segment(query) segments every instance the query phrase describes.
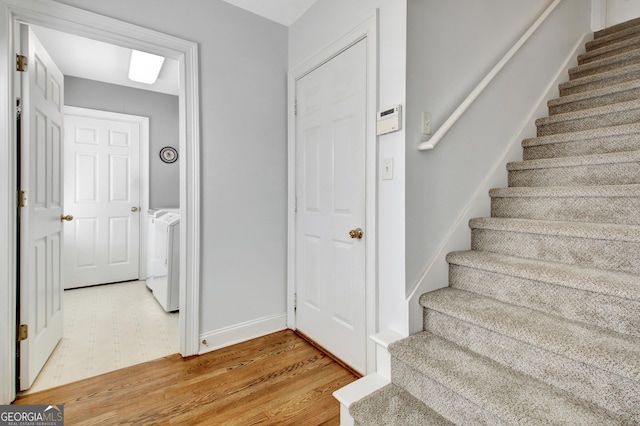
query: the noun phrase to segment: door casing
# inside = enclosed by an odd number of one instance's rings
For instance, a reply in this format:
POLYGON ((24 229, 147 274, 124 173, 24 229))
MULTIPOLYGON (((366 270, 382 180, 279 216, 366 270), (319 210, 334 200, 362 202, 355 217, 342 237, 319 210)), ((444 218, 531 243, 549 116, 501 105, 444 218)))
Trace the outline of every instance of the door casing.
MULTIPOLYGON (((366 325, 367 337, 377 332, 377 228, 377 156, 376 115, 378 94, 377 90, 377 63, 378 47, 377 42, 378 12, 377 10, 361 24, 341 37, 305 62, 295 67, 288 75, 288 207, 287 304, 287 327, 296 330, 295 303, 296 285, 295 281, 296 229, 295 217, 296 211, 296 140, 295 115, 296 81, 328 61, 359 41, 366 39, 367 45, 367 67, 366 134, 367 134, 365 176, 366 183, 365 228, 367 230, 365 267, 366 295, 365 299, 366 325)), ((367 339, 367 374, 374 371, 376 367, 375 344, 367 339)))
POLYGON ((15 67, 14 42, 20 22, 42 26, 126 47, 150 52, 177 60, 180 64, 179 123, 179 147, 183 161, 180 173, 181 234, 180 299, 184 314, 180 316, 180 351, 183 356, 196 355, 199 349, 200 237, 196 231, 200 224, 200 162, 199 157, 200 137, 199 112, 198 49, 196 43, 151 30, 60 3, 37 0, 0 0, 0 21, 6 24, 0 30, 0 125, 0 168, 2 175, 0 182, 0 233, 6 236, 0 243, 0 378, 0 404, 7 404, 15 399, 15 352, 17 291, 16 284, 17 271, 16 190, 16 170, 17 166, 15 104, 15 67))

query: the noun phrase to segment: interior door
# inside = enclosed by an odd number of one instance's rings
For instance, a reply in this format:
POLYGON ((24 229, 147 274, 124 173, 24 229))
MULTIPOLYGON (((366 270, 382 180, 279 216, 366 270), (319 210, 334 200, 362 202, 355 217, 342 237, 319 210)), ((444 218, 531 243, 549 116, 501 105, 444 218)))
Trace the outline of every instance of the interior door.
POLYGON ((296 328, 359 372, 366 373, 365 262, 365 188, 366 134, 366 41, 362 40, 298 80, 296 84, 296 193, 297 199, 296 232, 296 328))
POLYGON ((140 199, 140 153, 141 123, 125 115, 92 110, 73 109, 72 113, 65 114, 64 121, 65 136, 64 141, 64 155, 65 209, 75 217, 65 225, 64 244, 64 285, 65 289, 139 279, 140 228, 141 224, 140 199))
POLYGON ((63 196, 62 175, 63 95, 63 76, 27 25, 20 25, 20 53, 28 58, 27 72, 21 73, 21 91, 22 109, 20 155, 20 189, 26 193, 26 205, 20 208, 19 220, 20 238, 20 270, 19 299, 20 323, 28 326, 28 337, 19 343, 20 390, 30 387, 62 336, 63 328, 63 287, 61 281, 61 268, 62 230, 61 221, 63 196))

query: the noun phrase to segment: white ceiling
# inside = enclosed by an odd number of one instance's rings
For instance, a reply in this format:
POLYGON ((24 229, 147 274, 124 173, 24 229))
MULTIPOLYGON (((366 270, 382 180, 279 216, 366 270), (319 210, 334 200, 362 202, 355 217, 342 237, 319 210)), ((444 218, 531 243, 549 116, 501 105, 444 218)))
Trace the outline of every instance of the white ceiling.
POLYGON ((131 49, 121 47, 41 27, 31 26, 37 37, 65 76, 71 76, 147 90, 175 95, 179 95, 179 61, 166 58, 156 83, 151 85, 135 82, 128 79, 128 69, 131 49))
POLYGON ((294 22, 310 8, 317 0, 222 0, 224 1, 251 12, 286 26, 290 26, 294 22))
MULTIPOLYGON (((114 84, 175 95, 179 95, 179 61, 166 59, 156 84, 150 85, 134 82, 128 79, 128 69, 131 49, 121 47, 37 26, 32 26, 35 33, 64 75, 99 81, 114 84)), ((310 8, 317 0, 222 0, 228 3, 286 26, 289 26, 310 8)))

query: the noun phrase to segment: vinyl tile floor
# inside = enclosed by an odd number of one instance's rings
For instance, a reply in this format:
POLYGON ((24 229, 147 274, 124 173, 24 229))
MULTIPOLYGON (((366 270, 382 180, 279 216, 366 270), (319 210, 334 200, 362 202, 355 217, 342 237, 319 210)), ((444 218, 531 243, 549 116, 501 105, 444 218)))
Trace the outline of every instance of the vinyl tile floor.
POLYGON ((21 394, 32 393, 148 361, 179 352, 179 334, 178 313, 166 313, 148 289, 144 281, 128 282, 68 290, 64 291, 64 335, 31 388, 21 394))

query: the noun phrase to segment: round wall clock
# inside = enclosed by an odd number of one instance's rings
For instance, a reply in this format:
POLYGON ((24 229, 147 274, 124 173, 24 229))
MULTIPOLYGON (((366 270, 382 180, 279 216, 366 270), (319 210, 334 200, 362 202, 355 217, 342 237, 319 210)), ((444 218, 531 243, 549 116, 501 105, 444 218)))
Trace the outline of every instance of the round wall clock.
POLYGON ((166 163, 174 163, 178 158, 178 154, 176 149, 168 146, 161 149, 159 154, 162 161, 166 163))

